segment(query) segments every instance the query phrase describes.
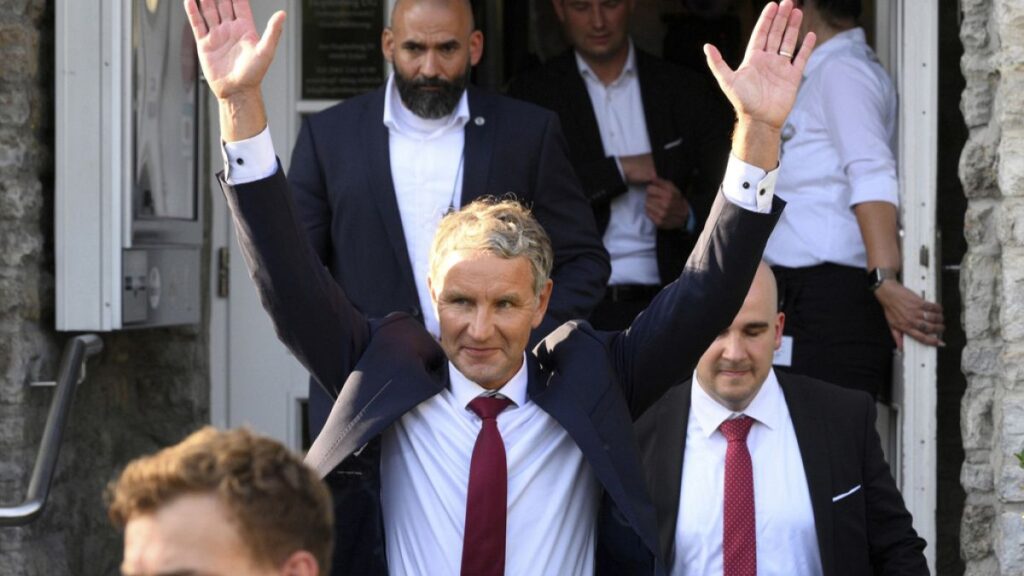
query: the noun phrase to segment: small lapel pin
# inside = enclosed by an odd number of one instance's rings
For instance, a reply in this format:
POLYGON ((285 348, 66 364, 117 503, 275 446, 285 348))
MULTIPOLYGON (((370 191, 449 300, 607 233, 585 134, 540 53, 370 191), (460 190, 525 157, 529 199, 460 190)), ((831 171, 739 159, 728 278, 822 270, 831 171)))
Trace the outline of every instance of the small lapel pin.
POLYGON ((483 126, 486 122, 484 118, 479 116, 474 119, 474 121, 475 125, 479 126, 483 126))

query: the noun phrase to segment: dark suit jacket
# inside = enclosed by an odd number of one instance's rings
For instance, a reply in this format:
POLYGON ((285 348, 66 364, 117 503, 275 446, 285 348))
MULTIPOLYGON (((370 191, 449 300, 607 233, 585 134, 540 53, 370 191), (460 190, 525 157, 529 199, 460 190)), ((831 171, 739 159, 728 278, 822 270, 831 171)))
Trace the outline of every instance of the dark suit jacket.
MULTIPOLYGON (((929 573, 922 551, 925 546, 912 527, 912 520, 883 457, 880 440, 875 429, 876 412, 873 399, 866 394, 805 377, 776 371, 793 423, 807 478, 824 576, 880 574, 891 575, 916 575, 929 573), (862 489, 834 503, 832 497, 846 493, 858 485, 862 489)), ((688 381, 663 396, 637 423, 637 434, 648 484, 657 511, 660 549, 666 561, 671 558, 674 543, 691 394, 692 381, 688 381)))
MULTIPOLYGON (((722 178, 728 157, 733 117, 716 88, 709 85, 703 77, 635 48, 637 74, 652 153, 658 175, 673 182, 682 191, 695 213, 697 229, 692 235, 683 230, 658 230, 656 239, 659 270, 663 285, 676 278, 706 218, 722 178)), ((574 54, 571 50, 539 68, 521 75, 508 87, 511 96, 535 103, 556 112, 567 135, 571 160, 593 209, 599 232, 603 234, 609 222, 611 200, 628 190, 613 157, 606 156, 596 118, 584 80, 579 71, 574 54)))
MULTIPOLYGON (((335 574, 386 574, 383 521, 380 505, 380 434, 405 413, 447 386, 447 359, 437 343, 414 318, 402 313, 371 321, 353 307, 338 283, 326 272, 296 223, 291 195, 280 172, 267 180, 225 189, 243 253, 263 303, 281 339, 336 400, 325 427, 307 455, 307 462, 325 476, 335 498, 337 525, 335 574)), ((739 309, 783 203, 777 199, 772 215, 750 213, 723 200, 717 204, 708 225, 680 280, 668 286, 626 332, 597 332, 582 322, 569 322, 554 332, 529 356, 529 397, 563 426, 587 458, 612 508, 635 528, 628 536, 645 544, 637 553, 651 561, 658 549, 655 516, 644 485, 637 448, 631 429, 633 419, 690 370, 703 350, 739 309)))
MULTIPOLYGON (((319 258, 330 270, 354 306, 369 317, 381 317, 393 311, 403 311, 422 322, 422 316, 395 194, 390 162, 388 129, 383 125, 385 86, 304 119, 287 176, 295 196, 297 212, 319 258)), ((566 145, 556 117, 546 110, 471 87, 467 91, 471 118, 465 128, 465 160, 461 202, 463 206, 480 197, 513 195, 530 207, 551 238, 555 259, 553 278, 556 284, 544 322, 535 332, 537 340, 568 319, 587 317, 602 297, 610 270, 608 259, 567 156, 566 145)), ((330 407, 330 400, 313 385, 310 392, 311 430, 314 437, 318 433, 330 407)))

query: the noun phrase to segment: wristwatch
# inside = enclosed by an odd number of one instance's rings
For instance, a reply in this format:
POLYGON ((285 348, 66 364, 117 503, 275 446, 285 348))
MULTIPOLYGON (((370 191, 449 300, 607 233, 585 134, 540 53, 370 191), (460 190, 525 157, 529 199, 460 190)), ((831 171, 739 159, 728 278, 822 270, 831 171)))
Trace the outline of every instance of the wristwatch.
POLYGON ((867 272, 867 280, 868 288, 872 293, 879 288, 885 280, 891 279, 898 281, 899 279, 899 274, 898 270, 890 268, 875 268, 867 272))

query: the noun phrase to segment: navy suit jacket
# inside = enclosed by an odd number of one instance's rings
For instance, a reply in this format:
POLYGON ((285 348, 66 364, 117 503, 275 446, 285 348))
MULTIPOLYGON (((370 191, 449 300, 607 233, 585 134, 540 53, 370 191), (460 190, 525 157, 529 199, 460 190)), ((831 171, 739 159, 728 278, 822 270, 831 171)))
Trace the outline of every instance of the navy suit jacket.
MULTIPOLYGON (((380 434, 401 416, 448 385, 447 360, 440 347, 416 319, 402 312, 371 321, 352 305, 345 292, 322 265, 299 225, 289 187, 280 172, 265 180, 235 187, 224 186, 242 250, 259 295, 281 339, 335 400, 325 426, 305 459, 327 480, 334 496, 337 527, 334 574, 385 574, 387 569, 380 499, 380 434)), ((626 332, 597 332, 584 322, 566 322, 529 354, 528 396, 565 428, 581 450, 604 490, 604 497, 633 530, 628 537, 644 543, 637 553, 652 562, 658 551, 655 515, 645 488, 631 423, 670 386, 691 371, 699 355, 731 320, 742 303, 783 204, 777 199, 772 214, 751 213, 721 199, 716 204, 709 222, 680 279, 666 287, 626 332)))
MULTIPOLYGON (((911 518, 883 456, 880 440, 875 428, 876 411, 873 399, 865 393, 844 388, 803 376, 776 372, 794 427, 809 490, 824 576, 901 575, 927 575, 928 569, 923 553, 925 543, 914 531, 911 518)), ((672 558, 676 528, 692 383, 690 379, 663 396, 636 424, 645 474, 657 513, 660 551, 666 561, 672 558)), ((629 532, 624 526, 603 522, 602 539, 616 542, 615 532, 629 532)), ((604 573, 615 574, 649 574, 649 568, 620 565, 604 573)))
MULTIPOLYGON (((402 311, 422 322, 422 315, 395 194, 390 161, 388 128, 383 124, 386 85, 377 90, 304 118, 288 173, 299 218, 320 260, 328 267, 351 303, 368 317, 382 317, 393 311, 402 311)), ((535 332, 535 341, 569 319, 586 317, 603 296, 610 269, 606 253, 569 160, 566 145, 556 116, 540 108, 469 86, 467 94, 471 117, 465 128, 465 155, 461 205, 465 205, 480 197, 513 195, 529 207, 551 238, 555 259, 553 275, 555 287, 544 322, 535 332)), ((312 434, 317 435, 330 406, 330 400, 313 387, 310 396, 312 434)))
MULTIPOLYGON (((659 177, 672 181, 681 191, 694 212, 698 228, 692 235, 684 229, 658 229, 656 236, 657 259, 662 285, 677 278, 708 214, 724 172, 729 153, 733 114, 725 105, 722 94, 700 75, 660 59, 635 47, 636 69, 652 156, 659 177)), ((627 187, 613 157, 606 155, 594 110, 585 82, 579 71, 574 53, 570 50, 538 68, 520 75, 509 87, 509 95, 540 105, 557 113, 567 136, 570 158, 593 210, 599 233, 603 234, 609 222, 611 201, 626 191, 627 187)))

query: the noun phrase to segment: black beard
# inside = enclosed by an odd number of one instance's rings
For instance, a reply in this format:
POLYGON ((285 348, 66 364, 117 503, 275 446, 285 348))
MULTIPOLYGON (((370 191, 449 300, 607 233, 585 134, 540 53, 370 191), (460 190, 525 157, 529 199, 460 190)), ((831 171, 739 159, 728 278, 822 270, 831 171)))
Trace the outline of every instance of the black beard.
POLYGON ((455 109, 465 89, 469 70, 449 81, 438 78, 421 78, 407 79, 395 68, 395 82, 402 101, 407 108, 419 117, 427 119, 437 119, 451 114, 455 109), (423 90, 423 88, 439 88, 439 90, 423 90))

